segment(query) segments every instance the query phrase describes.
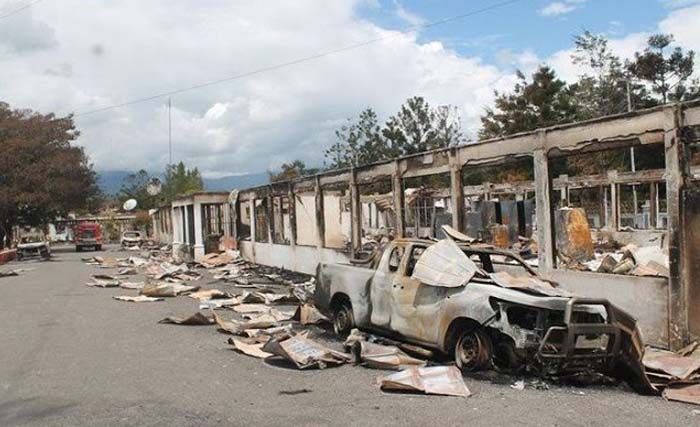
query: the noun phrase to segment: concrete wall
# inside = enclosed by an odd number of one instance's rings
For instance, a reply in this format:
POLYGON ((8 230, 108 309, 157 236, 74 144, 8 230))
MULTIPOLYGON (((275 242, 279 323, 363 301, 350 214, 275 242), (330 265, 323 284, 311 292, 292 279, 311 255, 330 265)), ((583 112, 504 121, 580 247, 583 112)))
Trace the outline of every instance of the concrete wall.
POLYGON ((339 251, 325 248, 319 249, 315 247, 303 246, 298 246, 294 247, 287 245, 260 243, 255 243, 248 241, 241 241, 239 247, 242 255, 249 260, 256 263, 284 268, 290 270, 314 275, 317 267, 320 262, 333 263, 348 263, 350 259, 348 255, 339 251))
POLYGON ((666 348, 669 342, 668 279, 664 278, 627 276, 619 275, 558 270, 554 270, 549 277, 560 284, 562 288, 582 296, 607 299, 627 312, 638 320, 645 343, 666 348))

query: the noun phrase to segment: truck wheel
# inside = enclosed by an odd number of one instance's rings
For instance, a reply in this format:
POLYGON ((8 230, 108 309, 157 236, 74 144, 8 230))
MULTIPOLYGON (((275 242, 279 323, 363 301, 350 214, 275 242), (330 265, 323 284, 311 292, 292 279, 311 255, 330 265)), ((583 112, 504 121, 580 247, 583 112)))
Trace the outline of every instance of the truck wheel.
POLYGON ((476 371, 485 369, 489 367, 491 363, 493 351, 493 346, 490 337, 480 329, 468 329, 461 332, 454 348, 454 358, 457 366, 463 373, 476 371))
POLYGON ((354 317, 351 305, 349 302, 340 302, 335 308, 333 312, 333 322, 334 332, 341 337, 347 336, 355 326, 354 317))

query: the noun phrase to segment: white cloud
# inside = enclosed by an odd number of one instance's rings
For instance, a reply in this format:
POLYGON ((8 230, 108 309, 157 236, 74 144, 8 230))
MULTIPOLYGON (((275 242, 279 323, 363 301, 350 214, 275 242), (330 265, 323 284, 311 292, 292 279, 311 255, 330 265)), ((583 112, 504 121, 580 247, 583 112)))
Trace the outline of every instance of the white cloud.
POLYGON ((700 21, 700 5, 679 10, 675 10, 670 13, 668 17, 661 21, 659 25, 659 30, 665 33, 670 33, 674 35, 675 41, 678 44, 689 49, 693 49, 696 53, 700 52, 700 27, 698 24, 700 21))
MULTIPOLYGON (((699 51, 700 53, 700 27, 695 24, 700 21, 700 5, 679 10, 674 10, 665 18, 659 22, 657 28, 650 32, 630 33, 623 37, 609 37, 609 48, 623 60, 633 58, 635 53, 643 50, 646 46, 648 37, 654 32, 669 33, 674 35, 676 45, 688 50, 693 49, 696 53, 696 64, 700 63, 699 51)), ((575 50, 571 48, 556 52, 542 61, 552 66, 556 71, 559 77, 573 83, 580 75, 591 72, 586 66, 572 64, 571 57, 575 50)), ((696 75, 700 74, 696 70, 696 75)))
MULTIPOLYGON (((334 142, 334 128, 369 105, 376 109, 382 119, 395 112, 406 97, 422 94, 433 104, 452 104, 460 107, 464 128, 477 128, 483 107, 491 103, 494 90, 512 87, 512 74, 476 59, 461 56, 437 42, 419 43, 414 35, 404 35, 386 30, 355 15, 356 6, 370 4, 367 0, 248 2, 206 0, 194 6, 188 1, 156 0, 145 2, 91 2, 64 0, 60 2, 44 2, 24 12, 24 18, 48 28, 54 43, 45 43, 41 50, 29 49, 3 57, 0 94, 11 106, 61 114, 89 110, 233 75, 380 37, 388 37, 381 42, 308 62, 172 96, 173 160, 183 160, 212 176, 261 171, 300 157, 312 165, 322 163, 324 149, 334 142)), ((99 170, 143 168, 160 171, 168 161, 167 99, 159 99, 95 114, 76 117, 81 143, 99 170)), ((3 20, 7 26, 14 17, 3 20)))
POLYGON ((393 0, 394 7, 394 11, 397 17, 408 24, 412 26, 418 26, 423 24, 426 22, 424 18, 412 12, 407 9, 397 0, 393 0))
POLYGON ((577 9, 580 5, 587 0, 565 0, 563 1, 557 1, 547 4, 546 6, 539 10, 539 14, 543 16, 550 17, 556 17, 562 15, 567 14, 577 9))
POLYGON ((670 9, 677 9, 686 7, 699 4, 700 0, 660 0, 663 6, 670 9))

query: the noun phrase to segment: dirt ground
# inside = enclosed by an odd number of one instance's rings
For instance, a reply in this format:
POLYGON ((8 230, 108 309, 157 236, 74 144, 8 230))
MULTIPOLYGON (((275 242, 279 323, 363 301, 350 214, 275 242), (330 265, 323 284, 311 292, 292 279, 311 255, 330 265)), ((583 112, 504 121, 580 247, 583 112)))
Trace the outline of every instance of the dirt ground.
MULTIPOLYGON (((350 366, 301 372, 235 353, 214 326, 182 326, 156 323, 166 316, 188 316, 197 310, 197 302, 187 297, 170 298, 163 302, 138 304, 114 301, 112 295, 137 295, 137 290, 90 288, 84 284, 97 269, 80 262, 81 255, 67 248, 56 248, 51 262, 22 262, 0 266, 0 270, 18 267, 33 269, 17 277, 0 278, 0 426, 45 426, 111 425, 128 426, 253 425, 416 425, 523 426, 700 425, 699 407, 637 395, 624 385, 581 387, 550 385, 548 389, 538 389, 530 384, 522 391, 510 387, 518 378, 489 373, 464 378, 473 395, 467 399, 448 397, 383 393, 376 384, 376 378, 388 372, 350 366)), ((196 283, 204 287, 235 291, 233 285, 214 283, 205 278, 196 283)), ((219 311, 228 318, 234 315, 219 311)))

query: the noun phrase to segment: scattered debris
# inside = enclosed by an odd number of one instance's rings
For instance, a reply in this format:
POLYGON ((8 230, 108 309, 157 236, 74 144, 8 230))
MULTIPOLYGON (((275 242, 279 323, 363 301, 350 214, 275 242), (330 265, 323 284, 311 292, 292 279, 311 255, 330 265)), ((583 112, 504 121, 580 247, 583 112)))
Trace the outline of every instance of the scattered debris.
POLYGON ((215 324, 215 319, 206 316, 200 312, 198 312, 186 318, 168 317, 161 320, 157 323, 173 324, 193 326, 210 325, 215 324))
POLYGON ((312 390, 305 388, 301 388, 303 389, 291 390, 283 390, 278 392, 279 395, 296 395, 301 394, 310 393, 313 391, 312 390))
POLYGON ((25 269, 14 269, 10 270, 6 270, 0 271, 0 278, 5 277, 17 276, 24 272, 24 271, 28 271, 25 269))
POLYGON ((225 252, 221 253, 211 253, 204 256, 199 262, 199 264, 208 269, 228 264, 234 260, 234 258, 225 252))
POLYGON ((457 245, 452 239, 444 239, 424 249, 425 250, 418 260, 413 271, 412 278, 428 285, 439 287, 446 287, 453 288, 460 287, 468 283, 477 272, 484 274, 477 266, 457 245))
POLYGON ((698 405, 700 405, 700 384, 693 384, 689 385, 676 385, 670 386, 664 390, 663 397, 668 400, 677 401, 698 405))
POLYGON ((300 321, 301 325, 317 324, 323 322, 329 322, 328 318, 321 313, 314 305, 309 303, 306 303, 299 306, 294 314, 294 319, 300 321))
POLYGON ((189 286, 176 283, 163 282, 151 281, 150 283, 147 281, 143 288, 139 291, 141 295, 156 297, 174 297, 184 293, 197 291, 200 287, 196 286, 189 286))
POLYGON ((135 268, 131 267, 121 267, 123 268, 119 268, 117 272, 118 275, 133 275, 137 274, 137 272, 135 268))
POLYGON ((229 338, 228 343, 232 345, 234 349, 244 354, 254 357, 258 358, 265 359, 273 355, 272 354, 264 351, 263 352, 262 347, 266 344, 263 342, 258 342, 254 340, 248 339, 233 338, 229 338))
POLYGON ((412 367, 379 379, 380 388, 384 391, 407 391, 422 392, 426 394, 443 395, 449 396, 468 397, 471 393, 465 384, 461 372, 455 366, 436 366, 434 367, 412 367))
POLYGON ((160 298, 144 296, 145 295, 140 295, 135 297, 129 296, 114 296, 112 297, 113 299, 121 301, 134 302, 140 303, 141 302, 150 302, 163 301, 164 299, 165 298, 160 298))
POLYGON ((223 292, 217 289, 209 289, 207 290, 200 290, 189 294, 188 297, 199 300, 201 302, 210 300, 215 299, 220 299, 231 298, 232 295, 223 292))
POLYGON ((303 332, 285 339, 270 339, 262 348, 263 351, 283 358, 291 362, 299 369, 317 368, 322 369, 329 367, 336 366, 352 361, 351 355, 333 350, 323 346, 309 339, 307 332, 303 332))
POLYGON ((91 282, 86 283, 87 286, 107 288, 112 287, 120 287, 120 281, 113 276, 107 275, 92 275, 91 278, 91 282))
POLYGON ((354 341, 348 346, 346 340, 346 348, 349 347, 351 353, 354 357, 353 364, 361 364, 369 368, 399 370, 405 369, 410 366, 426 366, 426 361, 411 357, 395 346, 390 346, 364 341, 354 341))
POLYGON ((510 385, 510 388, 520 391, 524 390, 525 388, 525 381, 523 380, 519 380, 514 383, 510 385))
POLYGON ((130 289, 139 290, 143 288, 144 286, 144 282, 120 282, 119 287, 126 289, 130 289))

